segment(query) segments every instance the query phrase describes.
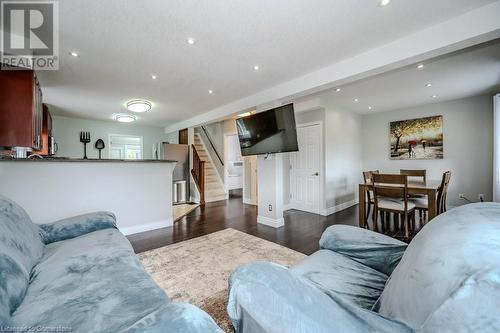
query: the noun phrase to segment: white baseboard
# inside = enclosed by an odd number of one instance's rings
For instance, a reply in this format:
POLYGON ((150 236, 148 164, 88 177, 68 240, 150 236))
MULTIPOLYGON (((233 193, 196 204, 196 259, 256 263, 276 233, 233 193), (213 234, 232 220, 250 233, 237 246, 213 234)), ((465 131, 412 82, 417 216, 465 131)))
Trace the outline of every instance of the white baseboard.
POLYGON ((258 215, 260 216, 257 216, 257 222, 261 224, 269 226, 275 228, 280 228, 278 227, 284 226, 284 218, 274 219, 268 217, 262 216, 258 215))
POLYGON ((244 198, 244 196, 242 202, 245 204, 252 205, 256 205, 251 199, 247 198, 244 198))
POLYGON ((292 204, 290 203, 286 204, 283 204, 283 211, 287 211, 288 210, 293 209, 292 204))
POLYGON ((150 223, 133 226, 123 228, 119 227, 119 231, 123 233, 125 235, 130 235, 147 231, 154 230, 162 228, 169 227, 173 225, 173 219, 166 219, 168 220, 164 220, 150 223))
POLYGON ((337 212, 344 210, 358 204, 358 200, 352 200, 335 206, 324 209, 321 211, 321 215, 326 216, 330 215, 337 212))

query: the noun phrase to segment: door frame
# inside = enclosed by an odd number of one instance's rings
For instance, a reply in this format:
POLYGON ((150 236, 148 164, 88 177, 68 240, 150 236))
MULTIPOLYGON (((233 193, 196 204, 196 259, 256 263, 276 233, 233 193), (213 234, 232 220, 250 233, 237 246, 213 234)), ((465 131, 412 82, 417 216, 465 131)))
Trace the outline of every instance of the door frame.
MULTIPOLYGON (((296 124, 297 129, 300 128, 314 126, 319 126, 320 142, 320 155, 319 186, 319 212, 308 212, 319 215, 326 216, 325 206, 326 208, 325 199, 325 174, 326 170, 325 163, 325 156, 324 129, 324 123, 322 120, 318 120, 318 121, 296 124)), ((290 197, 292 194, 291 160, 289 166, 290 170, 289 177, 289 181, 290 197)), ((289 205, 287 205, 289 209, 298 209, 293 205, 292 198, 289 198, 289 205)))

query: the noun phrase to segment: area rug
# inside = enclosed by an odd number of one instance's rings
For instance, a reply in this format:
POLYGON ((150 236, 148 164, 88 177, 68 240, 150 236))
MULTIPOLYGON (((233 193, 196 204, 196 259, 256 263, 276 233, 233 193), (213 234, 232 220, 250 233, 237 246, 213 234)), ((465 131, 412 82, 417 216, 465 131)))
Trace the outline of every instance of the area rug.
POLYGON ((192 204, 188 203, 190 204, 185 204, 173 205, 173 216, 174 222, 178 221, 179 220, 186 215, 195 209, 200 205, 198 204, 192 204))
POLYGON ((228 279, 230 275, 238 266, 255 261, 269 261, 289 267, 304 259, 305 255, 282 246, 233 229, 227 229, 193 239, 138 254, 146 270, 174 302, 185 302, 193 304, 205 310, 225 332, 233 332, 232 327, 226 312, 228 279))

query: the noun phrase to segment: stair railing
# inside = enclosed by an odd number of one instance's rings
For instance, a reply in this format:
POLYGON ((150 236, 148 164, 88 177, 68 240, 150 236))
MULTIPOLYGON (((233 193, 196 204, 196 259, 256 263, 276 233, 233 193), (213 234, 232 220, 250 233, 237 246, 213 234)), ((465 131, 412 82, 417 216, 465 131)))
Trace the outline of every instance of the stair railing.
POLYGON ((200 205, 203 206, 205 205, 205 161, 201 160, 197 151, 194 145, 192 145, 193 159, 193 167, 191 171, 192 176, 200 194, 200 205))
POLYGON ((224 162, 217 149, 215 145, 212 140, 212 139, 205 126, 201 126, 201 128, 203 131, 209 142, 212 149, 215 153, 221 165, 224 166, 224 162))

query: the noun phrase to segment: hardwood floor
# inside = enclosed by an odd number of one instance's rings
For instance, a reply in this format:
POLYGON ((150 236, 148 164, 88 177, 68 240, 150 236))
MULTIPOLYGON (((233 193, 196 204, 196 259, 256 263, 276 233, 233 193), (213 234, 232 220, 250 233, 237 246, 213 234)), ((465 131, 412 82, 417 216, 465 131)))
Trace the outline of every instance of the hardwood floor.
POLYGON ((308 255, 318 250, 318 242, 324 230, 329 226, 336 224, 358 225, 358 208, 355 206, 327 217, 295 210, 284 211, 285 226, 278 228, 274 228, 263 225, 257 223, 257 206, 243 204, 240 195, 231 196, 229 200, 209 203, 204 207, 199 207, 177 222, 171 227, 159 229, 128 236, 136 253, 145 251, 190 239, 228 228, 232 228, 282 245, 308 255))

